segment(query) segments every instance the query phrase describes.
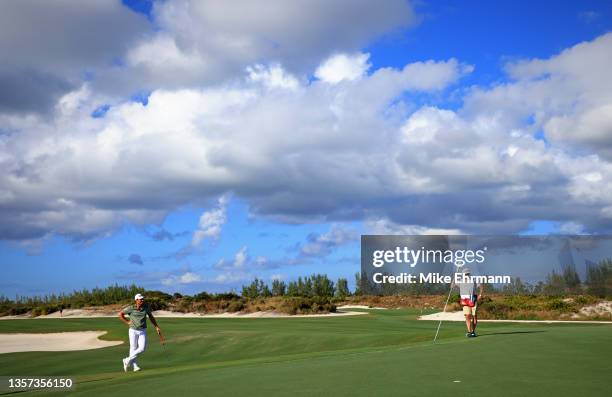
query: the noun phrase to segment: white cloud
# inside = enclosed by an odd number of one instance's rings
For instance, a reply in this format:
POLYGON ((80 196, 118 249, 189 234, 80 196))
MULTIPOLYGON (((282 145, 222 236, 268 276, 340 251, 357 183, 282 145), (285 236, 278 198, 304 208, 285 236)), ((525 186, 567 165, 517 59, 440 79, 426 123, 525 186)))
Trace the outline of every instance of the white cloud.
MULTIPOLYGON (((392 131, 394 123, 383 118, 381 110, 407 87, 401 81, 402 71, 387 70, 366 77, 356 86, 324 88, 314 82, 297 93, 290 90, 262 91, 253 86, 258 82, 246 81, 238 86, 224 86, 200 90, 156 91, 151 94, 147 106, 136 103, 119 104, 110 108, 103 119, 92 119, 89 115, 99 99, 90 89, 80 89, 63 100, 62 110, 52 122, 36 118, 0 117, 7 127, 20 133, 3 136, 0 140, 0 162, 6 172, 0 181, 5 229, 0 226, 0 234, 7 238, 35 238, 50 232, 71 235, 93 235, 113 230, 127 220, 136 224, 159 223, 169 211, 181 205, 221 195, 230 189, 248 200, 256 212, 285 216, 324 210, 323 202, 331 202, 325 196, 307 197, 299 191, 321 185, 347 192, 357 189, 358 195, 370 195, 377 190, 376 179, 350 178, 357 165, 364 173, 382 172, 381 176, 388 180, 394 179, 385 169, 371 169, 371 160, 362 156, 362 147, 368 147, 371 131, 392 131), (14 211, 17 201, 24 211, 14 211)), ((191 244, 197 247, 204 239, 217 237, 225 220, 224 200, 216 208, 203 214, 191 244)), ((370 154, 374 158, 388 149, 382 146, 370 154)), ((442 62, 445 68, 457 65, 442 62)))
POLYGON ((393 222, 383 218, 384 219, 368 219, 365 224, 368 234, 379 235, 453 235, 462 234, 461 230, 457 229, 430 228, 425 226, 415 225, 398 225, 393 222))
POLYGON ((21 0, 3 3, 0 15, 0 91, 0 113, 41 113, 50 112, 61 96, 79 86, 85 71, 91 74, 104 70, 116 59, 120 59, 139 38, 151 32, 151 27, 145 16, 133 12, 118 1, 94 0, 74 2, 69 0, 57 0, 42 3, 34 0, 21 0))
POLYGON ((175 39, 166 33, 162 33, 152 39, 143 41, 129 51, 126 58, 129 66, 136 68, 143 68, 154 74, 187 73, 201 73, 206 71, 206 63, 201 55, 196 52, 189 52, 181 50, 177 45, 175 39))
POLYGON ((196 274, 191 272, 187 272, 187 273, 182 274, 178 280, 182 283, 191 283, 196 282, 201 280, 200 276, 196 274))
POLYGON ((161 284, 168 286, 180 284, 188 284, 195 283, 203 281, 202 276, 192 272, 188 271, 181 274, 175 275, 171 275, 161 280, 161 284))
POLYGON ((559 232, 562 234, 569 234, 573 235, 580 234, 585 234, 584 226, 578 223, 569 221, 571 222, 566 222, 562 223, 559 227, 559 232))
POLYGON ((306 256, 327 256, 335 249, 345 244, 359 240, 359 235, 357 231, 353 229, 344 228, 334 223, 326 234, 313 234, 309 235, 306 243, 301 246, 301 255, 306 256))
POLYGON ((265 267, 268 263, 268 259, 263 256, 258 256, 254 259, 249 256, 247 247, 243 245, 235 254, 233 260, 229 261, 224 259, 220 259, 214 266, 215 269, 238 271, 242 272, 243 271, 250 270, 254 268, 260 268, 265 267))
POLYGON ((345 80, 350 81, 359 79, 366 74, 367 70, 372 66, 368 62, 370 54, 359 53, 354 54, 337 54, 324 61, 315 71, 315 77, 327 83, 335 84, 345 80))
POLYGON ((226 206, 228 201, 228 197, 224 195, 219 198, 216 208, 204 212, 200 218, 198 228, 194 233, 192 239, 192 246, 196 247, 200 246, 203 240, 207 238, 212 239, 219 239, 222 230, 222 226, 226 223, 226 206))
POLYGON ((226 272, 216 276, 213 280, 214 283, 223 284, 230 284, 239 282, 243 282, 251 280, 253 278, 251 274, 242 272, 226 272))
POLYGON ((409 2, 402 0, 388 0, 382 8, 368 0, 301 0, 289 2, 281 0, 267 0, 265 6, 248 0, 220 1, 172 0, 154 3, 153 16, 158 31, 153 35, 145 35, 128 53, 125 68, 110 68, 97 76, 96 85, 103 92, 130 94, 135 91, 145 89, 172 89, 201 86, 236 80, 247 67, 262 63, 283 65, 284 76, 277 75, 279 69, 271 68, 265 80, 276 86, 292 87, 296 84, 290 76, 300 76, 298 80, 305 79, 320 62, 334 53, 357 51, 379 37, 412 26, 416 18, 409 2))
POLYGON ((247 252, 247 248, 248 247, 244 246, 236 253, 234 260, 234 267, 239 268, 243 268, 248 258, 247 252))
POLYGON ((287 73, 282 67, 283 66, 277 64, 266 67, 260 64, 247 67, 248 78, 252 81, 261 83, 268 88, 279 88, 283 89, 294 90, 299 87, 299 81, 293 76, 287 73))
POLYGON ((171 32, 184 47, 209 55, 210 61, 218 64, 220 69, 230 70, 240 63, 248 65, 263 59, 274 59, 293 70, 301 64, 310 70, 321 59, 338 49, 345 48, 354 51, 373 39, 395 29, 412 24, 415 20, 414 14, 408 2, 396 0, 388 1, 383 8, 364 0, 341 0, 332 2, 321 0, 294 1, 272 0, 267 2, 265 7, 247 0, 240 0, 229 3, 221 1, 208 2, 177 0, 156 4, 154 10, 158 22, 164 31, 171 32))
MULTIPOLYGON (((612 167, 602 145, 561 132, 544 142, 533 137, 536 132, 563 118, 558 131, 570 131, 583 119, 597 137, 604 135, 611 89, 609 72, 596 61, 605 60, 612 42, 607 35, 568 50, 547 60, 529 60, 510 68, 514 81, 488 87, 473 87, 464 95, 465 107, 453 110, 427 105, 418 108, 411 102, 416 91, 420 101, 428 102, 428 95, 448 88, 471 69, 457 60, 417 62, 398 69, 379 69, 347 84, 330 84, 320 81, 302 82, 297 89, 261 89, 268 77, 274 81, 270 67, 252 71, 258 76, 212 87, 152 91, 147 107, 137 103, 114 103, 103 118, 94 119, 89 116, 103 98, 92 84, 67 96, 51 118, 0 115, 0 123, 13 133, 0 135, 0 235, 3 239, 28 240, 56 233, 83 240, 112 232, 127 222, 142 225, 161 222, 168 213, 185 204, 200 205, 229 192, 247 203, 253 215, 294 222, 343 222, 349 220, 382 219, 420 233, 429 230, 500 233, 524 230, 534 218, 579 223, 588 231, 612 229, 606 208, 612 207, 612 167), (580 148, 568 144, 579 138, 580 148)), ((218 236, 225 222, 225 202, 221 199, 215 208, 205 211, 191 241, 195 246, 218 236)), ((327 241, 309 241, 306 253, 324 252, 327 241)))
POLYGON ((603 156, 608 159, 612 159, 612 97, 610 102, 600 106, 588 109, 577 114, 553 116, 545 123, 544 128, 546 135, 555 141, 564 142, 571 144, 585 145, 594 149, 603 156))
POLYGON ((440 90, 445 88, 450 84, 459 78, 472 72, 474 68, 472 65, 461 64, 455 59, 451 59, 446 62, 436 62, 431 60, 426 62, 417 62, 406 65, 402 72, 402 83, 413 90, 422 91, 427 91, 440 90))
POLYGON ((559 55, 546 59, 538 59, 524 60, 507 65, 507 71, 515 81, 497 86, 492 89, 476 89, 466 100, 466 107, 470 112, 494 115, 504 122, 518 124, 522 119, 533 118, 533 130, 542 129, 546 137, 560 148, 567 150, 586 149, 594 152, 610 160, 612 156, 612 131, 610 127, 610 112, 612 108, 612 84, 608 65, 612 64, 612 33, 608 33, 588 42, 584 42, 562 51, 559 55))

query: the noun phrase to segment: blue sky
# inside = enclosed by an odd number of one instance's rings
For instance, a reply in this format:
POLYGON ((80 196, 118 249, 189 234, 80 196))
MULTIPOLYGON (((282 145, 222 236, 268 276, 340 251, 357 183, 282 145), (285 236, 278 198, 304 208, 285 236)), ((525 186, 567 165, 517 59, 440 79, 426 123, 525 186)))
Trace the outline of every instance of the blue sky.
POLYGON ((186 14, 187 0, 159 2, 96 2, 71 5, 72 20, 58 25, 44 16, 64 15, 59 6, 11 3, 0 37, 24 37, 19 43, 0 40, 0 54, 11 61, 0 68, 0 86, 17 94, 0 97, 0 217, 0 294, 8 296, 41 294, 131 282, 168 292, 237 291, 253 277, 290 280, 317 272, 352 280, 359 267, 359 235, 428 233, 505 234, 609 233, 612 229, 612 201, 606 191, 612 168, 610 72, 603 65, 612 58, 612 4, 604 1, 413 2, 391 1, 375 9, 366 2, 307 2, 301 13, 294 12, 299 3, 279 2, 274 13, 246 1, 235 15, 202 2, 186 14), (43 40, 29 40, 32 32, 43 40))

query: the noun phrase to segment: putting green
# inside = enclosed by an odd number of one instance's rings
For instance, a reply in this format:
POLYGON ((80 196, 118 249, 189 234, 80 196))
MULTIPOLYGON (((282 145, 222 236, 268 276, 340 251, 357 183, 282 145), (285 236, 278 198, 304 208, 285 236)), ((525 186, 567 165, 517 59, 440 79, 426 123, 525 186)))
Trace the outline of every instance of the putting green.
POLYGON ((371 311, 367 316, 329 318, 251 319, 159 319, 168 341, 165 352, 150 332, 148 351, 139 359, 143 372, 123 373, 120 360, 127 352, 127 329, 116 319, 60 319, 0 321, 0 332, 49 332, 87 330, 108 330, 103 339, 122 339, 125 345, 96 350, 54 353, 33 352, 0 354, 0 375, 76 375, 77 389, 67 395, 198 395, 352 395, 460 395, 481 396, 568 395, 608 396, 612 386, 612 325, 481 324, 479 338, 465 339, 462 323, 443 323, 438 342, 431 344, 437 322, 416 321, 417 312, 408 310, 371 311))

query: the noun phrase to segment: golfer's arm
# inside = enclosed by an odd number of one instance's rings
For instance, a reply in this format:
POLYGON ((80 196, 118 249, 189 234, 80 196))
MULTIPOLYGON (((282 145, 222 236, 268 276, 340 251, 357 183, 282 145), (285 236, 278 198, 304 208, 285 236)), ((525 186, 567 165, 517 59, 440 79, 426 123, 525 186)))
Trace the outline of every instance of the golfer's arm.
POLYGON ((118 314, 118 316, 122 322, 126 324, 126 325, 130 325, 130 323, 128 319, 126 318, 124 313, 122 312, 124 311, 120 311, 118 314))
POLYGON ((150 313, 148 314, 150 321, 151 319, 152 324, 157 328, 159 328, 159 326, 154 316, 150 313))

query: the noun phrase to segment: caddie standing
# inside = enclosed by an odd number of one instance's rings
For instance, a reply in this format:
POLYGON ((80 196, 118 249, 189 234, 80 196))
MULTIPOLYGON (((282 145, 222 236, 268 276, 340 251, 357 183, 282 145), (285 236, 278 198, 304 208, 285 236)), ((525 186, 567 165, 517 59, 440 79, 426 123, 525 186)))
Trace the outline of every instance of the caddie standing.
MULTIPOLYGON (((478 305, 483 295, 483 288, 482 284, 478 284, 473 280, 468 281, 466 282, 457 283, 460 295, 460 303, 462 307, 465 318, 467 330, 466 337, 475 337, 477 336, 475 331, 478 323, 477 316, 477 311, 478 305)), ((470 269, 466 268, 462 271, 464 279, 470 277, 471 279, 471 273, 470 269)))

